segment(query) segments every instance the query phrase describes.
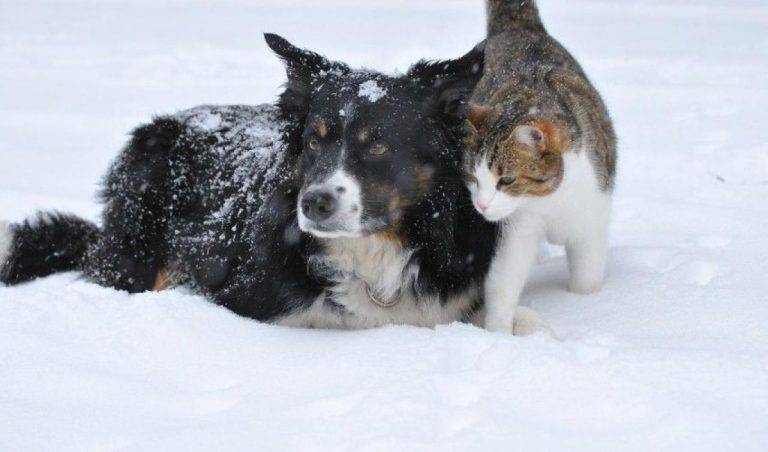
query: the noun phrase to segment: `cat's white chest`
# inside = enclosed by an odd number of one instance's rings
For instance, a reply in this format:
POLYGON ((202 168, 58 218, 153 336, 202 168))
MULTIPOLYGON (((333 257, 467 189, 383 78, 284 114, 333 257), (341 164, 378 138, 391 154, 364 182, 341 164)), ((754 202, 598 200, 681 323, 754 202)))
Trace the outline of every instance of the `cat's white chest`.
POLYGON ((589 152, 582 150, 578 153, 570 152, 563 155, 564 163, 564 177, 562 183, 554 193, 545 197, 533 199, 520 209, 517 221, 526 216, 532 215, 540 218, 540 224, 548 242, 559 245, 565 245, 574 237, 583 236, 606 222, 610 213, 611 195, 600 190, 593 166, 589 159, 589 152))

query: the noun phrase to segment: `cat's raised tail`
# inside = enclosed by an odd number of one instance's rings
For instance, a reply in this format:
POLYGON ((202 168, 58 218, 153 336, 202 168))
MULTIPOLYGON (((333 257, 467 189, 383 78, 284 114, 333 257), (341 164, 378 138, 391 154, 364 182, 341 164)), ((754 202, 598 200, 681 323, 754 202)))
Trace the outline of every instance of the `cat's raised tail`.
POLYGON ((533 31, 543 32, 545 30, 535 0, 486 0, 486 7, 488 23, 488 37, 515 28, 524 28, 533 31))

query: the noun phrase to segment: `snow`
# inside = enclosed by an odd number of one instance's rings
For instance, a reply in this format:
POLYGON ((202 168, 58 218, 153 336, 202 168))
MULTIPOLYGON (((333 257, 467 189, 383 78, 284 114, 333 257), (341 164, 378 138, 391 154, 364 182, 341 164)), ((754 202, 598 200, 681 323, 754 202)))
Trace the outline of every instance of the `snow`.
POLYGON ((284 123, 278 119, 278 109, 272 103, 255 106, 244 106, 240 105, 220 106, 205 105, 178 112, 173 117, 189 127, 199 141, 208 142, 213 138, 216 142, 207 147, 218 156, 215 160, 222 162, 217 170, 210 169, 212 173, 208 182, 212 191, 234 191, 235 193, 226 198, 220 210, 214 213, 207 221, 221 222, 226 219, 235 205, 248 206, 260 206, 254 216, 260 216, 269 213, 263 210, 265 199, 278 182, 288 176, 282 171, 284 158, 282 138, 284 123), (260 200, 252 199, 254 193, 258 193, 260 200), (259 188, 253 188, 258 184, 259 188))
MULTIPOLYGON (((768 439, 768 283, 764 262, 768 251, 768 113, 768 7, 763 0, 646 0, 540 0, 549 30, 572 50, 604 94, 614 116, 621 142, 609 278, 603 292, 589 297, 566 293, 567 269, 561 249, 549 248, 523 297, 552 325, 560 340, 541 335, 527 338, 506 337, 459 324, 431 329, 395 327, 359 332, 300 330, 261 325, 180 291, 130 296, 80 281, 72 273, 0 290, 0 450, 553 450, 765 450, 768 439)), ((259 33, 268 30, 358 67, 403 71, 417 59, 461 56, 483 37, 482 2, 453 0, 365 2, 252 1, 0 1, 0 161, 0 218, 18 220, 40 208, 56 208, 96 219, 95 185, 133 127, 153 116, 201 104, 257 104, 273 100, 284 78, 279 61, 270 55, 259 33)), ((201 117, 200 127, 216 128, 216 118, 201 117)))
POLYGON ((4 262, 7 258, 10 251, 13 239, 13 235, 8 222, 4 221, 0 221, 0 263, 4 262))
POLYGON ((374 103, 388 94, 385 88, 381 88, 375 80, 370 80, 365 82, 360 85, 358 94, 359 96, 368 99, 372 103, 374 103))

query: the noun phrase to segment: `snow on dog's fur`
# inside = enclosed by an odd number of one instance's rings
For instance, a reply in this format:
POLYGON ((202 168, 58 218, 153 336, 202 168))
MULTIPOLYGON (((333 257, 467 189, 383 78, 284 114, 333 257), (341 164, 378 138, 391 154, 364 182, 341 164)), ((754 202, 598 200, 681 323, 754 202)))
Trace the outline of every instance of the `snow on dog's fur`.
POLYGON ((476 49, 458 60, 418 63, 404 76, 392 77, 369 71, 359 71, 296 47, 276 35, 267 35, 267 42, 286 64, 288 81, 277 106, 201 107, 158 119, 137 129, 109 171, 101 194, 105 205, 101 228, 70 216, 48 216, 48 220, 14 225, 15 235, 2 282, 17 283, 58 271, 80 269, 91 281, 132 292, 148 291, 167 282, 187 286, 242 315, 269 322, 298 326, 359 328, 394 323, 429 325, 469 319, 482 305, 479 287, 488 268, 498 230, 475 213, 460 176, 464 98, 472 89, 482 73, 482 50, 476 49))
POLYGON ((8 257, 11 253, 11 247, 13 239, 13 232, 9 224, 4 221, 0 221, 0 275, 8 257))

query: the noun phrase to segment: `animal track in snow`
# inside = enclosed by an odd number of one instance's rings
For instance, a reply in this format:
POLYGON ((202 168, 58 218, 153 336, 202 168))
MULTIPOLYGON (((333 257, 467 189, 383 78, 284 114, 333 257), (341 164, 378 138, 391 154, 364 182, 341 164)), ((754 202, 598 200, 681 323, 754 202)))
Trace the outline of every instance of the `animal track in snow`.
POLYGON ((711 283, 717 276, 719 272, 719 265, 713 262, 704 260, 696 260, 681 264, 674 269, 673 274, 680 276, 683 281, 701 286, 705 286, 711 283))
POLYGON ((438 415, 437 426, 439 436, 443 438, 448 438, 455 437, 471 429, 476 427, 477 424, 481 422, 481 417, 475 410, 464 408, 445 409, 438 415))
POLYGON ((637 269, 653 273, 661 273, 665 272, 664 267, 668 266, 669 261, 676 257, 676 253, 671 250, 660 248, 627 248, 615 250, 614 254, 618 257, 621 262, 629 265, 630 269, 637 269))
POLYGON ((720 236, 714 235, 712 236, 708 236, 702 237, 698 239, 697 244, 701 247, 711 249, 723 248, 727 246, 732 242, 732 238, 727 236, 720 236))
MULTIPOLYGON (((648 248, 646 249, 639 249, 623 250, 620 259, 624 262, 630 264, 630 268, 637 268, 650 273, 670 275, 684 283, 701 286, 705 286, 711 283, 719 273, 719 266, 716 262, 706 259, 697 258, 690 254, 671 249, 648 248)), ((719 238, 719 240, 712 239, 709 243, 713 246, 726 246, 728 238, 719 238)))
POLYGON ((184 411, 188 413, 192 413, 197 416, 214 414, 226 411, 234 407, 241 401, 242 395, 238 390, 223 390, 206 393, 193 394, 186 401, 184 411))
POLYGON ((331 396, 311 401, 295 408, 289 412, 299 417, 318 417, 341 416, 347 415, 355 409, 366 397, 365 393, 359 392, 355 393, 337 396, 331 396))

